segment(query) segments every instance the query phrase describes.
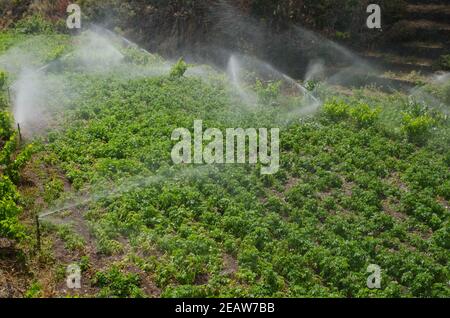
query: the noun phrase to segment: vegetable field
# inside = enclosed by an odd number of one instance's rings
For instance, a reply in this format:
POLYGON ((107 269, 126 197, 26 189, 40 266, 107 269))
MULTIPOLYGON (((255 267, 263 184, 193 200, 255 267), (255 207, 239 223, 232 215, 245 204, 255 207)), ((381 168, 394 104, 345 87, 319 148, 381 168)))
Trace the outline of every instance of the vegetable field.
POLYGON ((305 96, 292 92, 286 83, 250 78, 248 88, 255 96, 255 104, 247 105, 223 72, 205 66, 171 62, 138 49, 114 46, 121 59, 95 57, 96 51, 91 49, 87 64, 79 64, 87 57, 77 49, 86 35, 68 36, 49 31, 36 34, 19 30, 0 33, 0 89, 0 236, 15 240, 28 267, 22 287, 27 297, 339 297, 450 297, 450 213, 450 160, 449 85, 444 83, 427 84, 420 87, 434 102, 412 98, 402 93, 384 93, 375 88, 353 89, 351 94, 344 94, 336 88, 316 82, 310 93, 324 103, 313 111, 306 111, 305 96), (280 127, 280 170, 274 175, 261 175, 259 164, 173 165, 171 132, 180 126, 192 130, 195 119, 202 119, 204 128, 253 127, 280 127), (27 124, 21 126, 26 139, 19 141, 8 91, 19 78, 20 56, 11 52, 25 51, 35 48, 27 62, 38 67, 51 63, 45 70, 37 74, 45 98, 31 100, 41 103, 40 116, 45 117, 45 127, 27 134, 27 124), (77 263, 81 269, 82 289, 69 291, 66 286, 66 267, 77 263), (378 265, 382 272, 381 289, 367 288, 368 267, 371 263, 378 265), (37 252, 35 215, 40 215, 40 248, 37 252))

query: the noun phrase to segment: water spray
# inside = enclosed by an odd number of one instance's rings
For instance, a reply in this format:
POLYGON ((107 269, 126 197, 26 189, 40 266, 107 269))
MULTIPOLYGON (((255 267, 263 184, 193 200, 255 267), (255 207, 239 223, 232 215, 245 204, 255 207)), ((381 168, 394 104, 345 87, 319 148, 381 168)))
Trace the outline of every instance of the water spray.
POLYGON ((19 141, 21 144, 22 140, 22 136, 21 132, 20 123, 17 123, 17 128, 19 137, 19 141))

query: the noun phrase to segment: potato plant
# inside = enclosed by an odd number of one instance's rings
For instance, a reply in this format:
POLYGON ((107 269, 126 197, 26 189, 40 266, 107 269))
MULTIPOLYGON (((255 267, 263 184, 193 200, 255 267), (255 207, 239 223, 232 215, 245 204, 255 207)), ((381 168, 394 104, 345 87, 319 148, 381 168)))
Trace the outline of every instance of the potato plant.
POLYGON ((47 150, 57 153, 70 180, 81 186, 121 180, 135 176, 163 176, 162 181, 135 188, 120 195, 91 203, 88 217, 100 242, 116 242, 121 237, 128 237, 136 250, 147 245, 155 246, 161 257, 144 259, 164 297, 238 296, 287 297, 309 296, 374 297, 447 296, 448 258, 445 248, 447 239, 448 209, 438 199, 448 197, 449 169, 444 155, 405 141, 404 135, 390 136, 381 122, 383 107, 343 100, 326 103, 322 112, 309 120, 284 127, 282 133, 282 172, 268 178, 261 176, 256 168, 249 166, 214 166, 191 177, 183 177, 183 167, 172 166, 169 156, 172 143, 169 139, 171 130, 176 127, 189 127, 195 118, 205 118, 209 127, 274 122, 282 104, 260 116, 244 111, 234 116, 230 100, 220 92, 224 89, 190 78, 174 79, 159 77, 122 83, 111 80, 104 84, 92 78, 97 94, 79 108, 68 113, 68 129, 52 137, 47 150), (383 285, 381 290, 370 290, 366 288, 367 266, 373 263, 383 267, 383 285), (237 268, 230 269, 223 258, 231 258, 237 268), (179 177, 172 179, 172 173, 180 173, 179 177), (84 113, 96 113, 91 118, 84 113))
MULTIPOLYGON (((78 197, 80 204, 62 209, 61 213, 79 211, 91 240, 86 241, 63 226, 55 234, 66 243, 64 248, 83 253, 87 244, 103 262, 103 267, 93 263, 88 268, 93 272, 90 285, 99 291, 90 296, 109 297, 146 297, 144 278, 152 281, 160 297, 449 297, 449 221, 450 179, 448 143, 440 143, 448 135, 449 124, 438 110, 418 114, 396 106, 405 104, 405 95, 373 96, 356 91, 350 98, 325 93, 323 106, 310 116, 301 116, 301 97, 282 98, 279 83, 264 85, 261 79, 250 86, 259 88, 259 98, 251 108, 240 100, 223 76, 212 75, 208 79, 187 75, 185 63, 181 59, 174 67, 163 74, 127 76, 115 68, 103 73, 87 72, 66 63, 61 71, 49 71, 48 78, 61 79, 75 92, 62 110, 54 115, 59 125, 45 135, 41 149, 71 186, 71 193, 62 193, 63 184, 52 179, 46 186, 45 207, 49 210, 64 206, 64 195, 78 197), (170 154, 174 143, 171 139, 172 130, 181 127, 191 129, 195 119, 203 119, 204 127, 224 129, 231 127, 280 127, 281 170, 272 176, 261 175, 258 165, 173 165, 170 154), (367 268, 371 263, 382 267, 381 289, 369 289, 366 284, 367 268)), ((19 211, 17 190, 11 181, 21 176, 2 167, 1 202, 8 212, 2 214, 4 232, 14 232, 19 211)), ((17 172, 34 153, 26 148, 23 155, 12 156, 14 133, 4 131, 2 164, 17 172)), ((123 70, 146 66, 158 60, 124 51, 123 70)), ((47 41, 52 48, 60 41, 47 41)))

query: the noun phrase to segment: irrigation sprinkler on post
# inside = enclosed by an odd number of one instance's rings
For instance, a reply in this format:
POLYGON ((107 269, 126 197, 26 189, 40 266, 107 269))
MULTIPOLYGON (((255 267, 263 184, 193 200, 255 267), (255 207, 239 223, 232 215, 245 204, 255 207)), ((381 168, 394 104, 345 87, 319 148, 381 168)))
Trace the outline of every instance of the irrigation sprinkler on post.
POLYGON ((41 237, 40 228, 39 217, 37 213, 35 215, 36 234, 37 246, 37 251, 40 251, 41 249, 41 237))

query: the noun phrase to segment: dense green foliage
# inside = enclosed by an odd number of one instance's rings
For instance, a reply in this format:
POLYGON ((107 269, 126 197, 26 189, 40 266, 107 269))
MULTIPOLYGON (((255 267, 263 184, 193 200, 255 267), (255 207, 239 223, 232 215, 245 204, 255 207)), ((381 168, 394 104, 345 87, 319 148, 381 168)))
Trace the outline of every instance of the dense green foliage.
POLYGON ((0 90, 3 90, 4 86, 6 85, 7 77, 5 72, 0 70, 0 90))
MULTIPOLYGON (((17 132, 12 128, 13 120, 8 108, 9 108, 8 77, 8 73, 0 69, 0 237, 17 238, 23 238, 26 236, 25 229, 19 221, 19 216, 22 211, 19 202, 21 198, 16 186, 19 180, 19 173, 32 154, 32 145, 26 146, 23 150, 19 149, 17 132)), ((0 54, 21 40, 21 37, 16 37, 14 33, 0 33, 0 54)))
MULTIPOLYGON (((83 210, 98 253, 105 258, 111 255, 120 263, 132 266, 133 271, 115 264, 97 271, 91 284, 99 289, 98 297, 145 297, 142 279, 135 271, 152 278, 163 297, 314 297, 449 297, 449 220, 450 180, 448 143, 436 146, 434 140, 448 140, 449 122, 438 110, 424 109, 418 114, 404 96, 366 96, 357 92, 351 97, 333 97, 331 92, 323 91, 327 103, 313 116, 300 116, 301 98, 297 96, 283 96, 280 83, 256 81, 253 86, 259 98, 256 105, 245 105, 222 76, 213 73, 203 78, 185 75, 185 66, 179 64, 162 75, 128 77, 113 71, 100 74, 73 70, 69 59, 61 63, 62 73, 50 71, 47 76, 65 80, 77 93, 57 116, 61 126, 47 134, 43 150, 83 199, 78 208, 83 210), (170 155, 174 143, 170 138, 174 128, 183 127, 191 130, 195 119, 203 119, 204 128, 253 127, 281 127, 281 170, 275 175, 261 175, 258 165, 173 165, 170 155), (368 264, 378 264, 382 269, 382 288, 374 291, 366 287, 368 264)), ((63 227, 57 231, 69 249, 80 250, 85 242, 63 227)), ((125 51, 126 70, 156 62, 128 56, 125 51)), ((61 207, 51 190, 48 197, 49 209, 61 207)), ((62 193, 63 186, 57 183, 48 187, 62 193)), ((4 180, 8 194, 14 186, 4 180)))
POLYGON ((17 204, 19 196, 16 187, 12 183, 6 176, 0 175, 0 236, 5 237, 18 238, 24 235, 23 229, 18 220, 18 216, 21 211, 17 204))
POLYGON ((171 70, 170 75, 173 78, 178 78, 183 76, 187 70, 188 69, 188 65, 186 63, 183 59, 184 58, 180 58, 177 63, 173 66, 171 70))

